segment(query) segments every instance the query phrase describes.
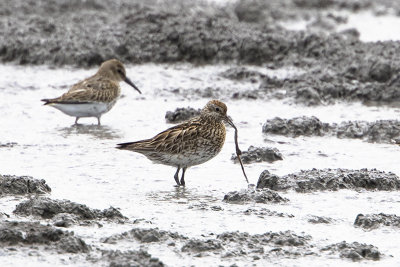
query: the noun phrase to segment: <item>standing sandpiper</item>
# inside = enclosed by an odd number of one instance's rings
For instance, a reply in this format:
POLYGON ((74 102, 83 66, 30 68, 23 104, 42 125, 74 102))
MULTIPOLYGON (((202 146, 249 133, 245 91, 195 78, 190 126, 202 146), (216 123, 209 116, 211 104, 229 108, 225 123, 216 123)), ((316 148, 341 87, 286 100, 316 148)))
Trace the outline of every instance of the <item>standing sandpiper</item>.
POLYGON ((143 154, 149 159, 155 163, 173 166, 177 168, 174 178, 178 186, 185 185, 184 175, 187 168, 193 166, 201 164, 216 156, 221 150, 225 140, 226 132, 223 121, 233 126, 233 122, 227 115, 227 108, 225 104, 217 100, 212 100, 203 108, 199 116, 193 118, 183 123, 170 128, 149 139, 133 142, 118 144, 118 149, 129 150, 143 154), (182 175, 179 181, 178 174, 182 167, 182 175))
POLYGON ((100 125, 100 119, 103 114, 109 111, 113 107, 120 95, 120 89, 119 82, 124 81, 130 85, 140 93, 141 92, 126 75, 125 69, 123 65, 119 60, 112 59, 102 63, 96 74, 72 86, 70 90, 61 96, 53 99, 41 99, 46 103, 43 105, 49 105, 57 109, 70 116, 76 117, 75 123, 76 125, 81 117, 96 117, 98 121, 98 125, 100 125))

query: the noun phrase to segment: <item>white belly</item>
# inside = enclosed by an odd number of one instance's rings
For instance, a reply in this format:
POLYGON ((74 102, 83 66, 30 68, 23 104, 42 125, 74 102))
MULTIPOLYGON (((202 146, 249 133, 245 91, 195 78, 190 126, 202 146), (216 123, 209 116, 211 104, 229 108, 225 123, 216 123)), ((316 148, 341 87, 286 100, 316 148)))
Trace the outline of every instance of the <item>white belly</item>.
POLYGON ((107 112, 112 108, 115 103, 115 101, 109 103, 97 102, 82 104, 59 104, 55 103, 51 104, 50 105, 55 108, 70 116, 77 117, 99 117, 103 114, 107 112))
POLYGON ((217 153, 213 154, 202 153, 184 154, 173 154, 161 153, 157 152, 143 153, 143 154, 155 163, 167 165, 174 166, 188 167, 198 165, 208 161, 217 155, 219 151, 217 153))

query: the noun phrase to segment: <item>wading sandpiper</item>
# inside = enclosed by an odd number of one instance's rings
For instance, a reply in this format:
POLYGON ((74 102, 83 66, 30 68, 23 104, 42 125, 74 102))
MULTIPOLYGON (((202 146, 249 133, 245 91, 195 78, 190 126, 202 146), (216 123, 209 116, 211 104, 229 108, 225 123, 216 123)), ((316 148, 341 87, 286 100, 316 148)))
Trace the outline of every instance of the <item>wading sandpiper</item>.
POLYGON ((224 122, 234 127, 233 122, 227 114, 227 107, 223 102, 216 100, 210 100, 201 111, 200 115, 189 120, 183 123, 170 128, 149 139, 133 142, 118 144, 118 149, 134 151, 142 154, 155 163, 172 166, 177 168, 174 178, 178 186, 185 185, 184 175, 187 168, 193 166, 201 164, 215 157, 221 150, 225 140, 226 132, 224 122), (181 168, 183 170, 180 181, 178 175, 181 168))
POLYGON ((140 93, 142 93, 127 76, 124 66, 119 60, 112 59, 102 63, 96 74, 88 78, 73 85, 70 90, 59 97, 51 99, 41 99, 46 103, 43 105, 48 105, 57 109, 70 116, 76 117, 75 123, 76 125, 81 117, 96 117, 100 126, 100 117, 112 108, 120 96, 120 89, 119 82, 124 81, 135 89, 140 93))

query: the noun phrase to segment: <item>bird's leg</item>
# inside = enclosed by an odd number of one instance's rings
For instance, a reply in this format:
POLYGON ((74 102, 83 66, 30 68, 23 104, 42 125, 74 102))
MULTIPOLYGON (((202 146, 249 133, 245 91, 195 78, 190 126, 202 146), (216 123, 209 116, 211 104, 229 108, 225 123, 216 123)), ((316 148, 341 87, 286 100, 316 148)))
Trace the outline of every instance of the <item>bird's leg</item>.
POLYGON ((78 123, 78 119, 79 121, 80 117, 76 117, 75 123, 77 126, 78 123))
POLYGON ((185 172, 187 168, 188 167, 184 167, 182 170, 182 174, 181 178, 180 183, 182 186, 185 186, 185 182, 184 178, 185 172))
POLYGON ((180 170, 180 167, 178 167, 176 172, 174 176, 174 178, 178 186, 180 186, 181 185, 179 181, 178 174, 180 170))
POLYGON ((99 127, 101 125, 100 121, 100 117, 97 117, 99 127))

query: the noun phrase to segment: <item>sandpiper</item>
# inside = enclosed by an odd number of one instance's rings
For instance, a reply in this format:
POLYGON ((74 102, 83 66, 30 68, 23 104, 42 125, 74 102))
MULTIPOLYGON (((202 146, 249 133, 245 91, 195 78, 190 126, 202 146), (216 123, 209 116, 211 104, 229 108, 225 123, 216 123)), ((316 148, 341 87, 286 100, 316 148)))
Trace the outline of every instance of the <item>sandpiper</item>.
POLYGON ((225 140, 226 133, 224 121, 233 126, 233 122, 227 114, 227 107, 223 102, 216 100, 210 100, 201 111, 200 115, 189 120, 183 123, 170 128, 149 139, 133 142, 118 144, 118 149, 128 150, 141 153, 153 162, 166 165, 172 166, 177 168, 174 178, 178 186, 185 185, 184 175, 187 168, 193 166, 201 164, 216 156, 221 150, 225 140), (182 169, 181 179, 178 178, 180 169, 182 169))
POLYGON ((75 123, 76 125, 81 117, 96 117, 100 126, 101 115, 107 112, 113 107, 120 95, 120 89, 119 82, 124 81, 135 89, 140 93, 142 93, 127 76, 123 65, 118 59, 112 59, 102 63, 96 74, 88 78, 73 85, 70 90, 59 97, 51 99, 41 99, 46 103, 43 105, 49 105, 57 109, 70 116, 76 117, 75 123))

